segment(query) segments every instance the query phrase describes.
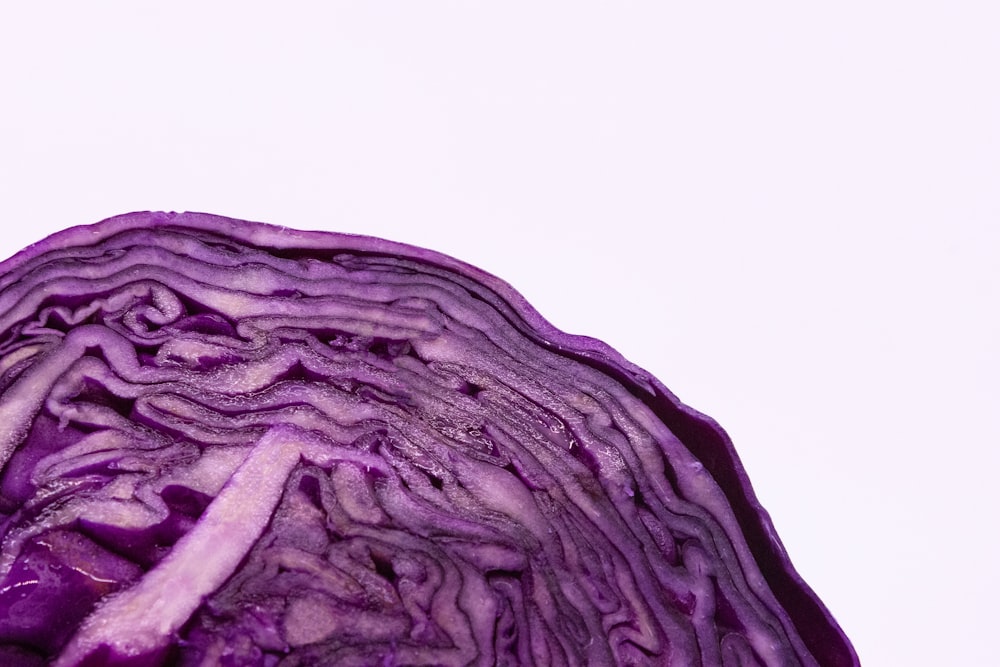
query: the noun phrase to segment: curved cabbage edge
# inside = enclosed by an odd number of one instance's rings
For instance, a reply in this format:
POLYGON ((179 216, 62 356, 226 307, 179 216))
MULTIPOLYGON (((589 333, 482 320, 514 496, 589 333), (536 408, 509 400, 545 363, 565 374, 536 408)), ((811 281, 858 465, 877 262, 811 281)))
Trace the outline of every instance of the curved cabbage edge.
POLYGON ((0 264, 0 492, 5 520, 0 548, 0 646, 0 658, 30 664, 42 654, 64 667, 120 660, 122 664, 213 664, 222 654, 249 664, 439 664, 858 665, 857 655, 831 615, 794 569, 725 432, 714 421, 684 405, 657 380, 599 340, 560 332, 508 284, 479 269, 435 252, 371 237, 297 230, 203 214, 143 212, 59 232, 0 264), (74 625, 40 641, 9 618, 28 600, 41 626, 73 615, 74 625), (83 599, 78 608, 60 607, 60 590, 83 599))

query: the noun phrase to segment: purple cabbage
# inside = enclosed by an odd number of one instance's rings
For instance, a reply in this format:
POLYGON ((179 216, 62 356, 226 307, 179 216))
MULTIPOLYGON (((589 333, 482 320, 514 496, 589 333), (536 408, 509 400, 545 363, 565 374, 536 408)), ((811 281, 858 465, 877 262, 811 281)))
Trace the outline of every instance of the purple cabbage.
POLYGON ((503 281, 444 255, 374 238, 289 229, 201 214, 137 213, 58 233, 0 264, 0 581, 0 665, 332 665, 645 665, 696 666, 857 665, 857 656, 832 617, 793 569, 725 434, 714 422, 683 405, 659 382, 602 343, 555 330, 503 281))

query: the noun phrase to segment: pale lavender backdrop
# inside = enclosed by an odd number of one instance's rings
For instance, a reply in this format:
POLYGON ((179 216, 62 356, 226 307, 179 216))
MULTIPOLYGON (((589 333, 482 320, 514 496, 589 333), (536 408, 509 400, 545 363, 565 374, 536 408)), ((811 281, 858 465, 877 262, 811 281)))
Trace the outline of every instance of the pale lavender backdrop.
POLYGON ((828 3, 516 2, 244 3, 7 3, 0 12, 0 251, 4 256, 56 229, 138 209, 198 210, 298 227, 368 233, 445 251, 508 279, 559 328, 605 339, 728 430, 796 566, 837 616, 867 666, 994 664, 1000 552, 997 539, 1000 345, 1000 10, 994 2, 832 2, 828 3))

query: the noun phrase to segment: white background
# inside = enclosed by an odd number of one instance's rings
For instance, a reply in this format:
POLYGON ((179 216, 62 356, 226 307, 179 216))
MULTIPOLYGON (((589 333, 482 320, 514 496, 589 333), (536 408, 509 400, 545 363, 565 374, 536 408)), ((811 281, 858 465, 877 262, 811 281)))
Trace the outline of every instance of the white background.
POLYGON ((1000 13, 995 2, 862 2, 387 2, 271 3, 3 3, 0 15, 0 249, 5 256, 55 230, 137 209, 196 210, 305 228, 366 233, 433 248, 480 266, 508 280, 558 327, 603 339, 658 376, 687 403, 715 417, 730 434, 797 568, 838 618, 866 665, 995 665, 1000 582, 997 514, 1000 243, 1000 13))

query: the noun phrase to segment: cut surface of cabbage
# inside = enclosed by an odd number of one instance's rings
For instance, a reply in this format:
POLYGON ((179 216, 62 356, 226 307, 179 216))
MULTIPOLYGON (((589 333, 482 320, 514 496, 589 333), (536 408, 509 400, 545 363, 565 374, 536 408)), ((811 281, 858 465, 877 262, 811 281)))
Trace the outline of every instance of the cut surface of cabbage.
POLYGON ((555 330, 508 284, 474 267, 435 252, 369 237, 301 231, 203 214, 135 213, 59 233, 0 263, 0 663, 7 665, 163 665, 358 666, 451 665, 856 666, 856 653, 830 614, 793 568, 727 437, 715 422, 680 403, 662 384, 601 342, 555 330))

